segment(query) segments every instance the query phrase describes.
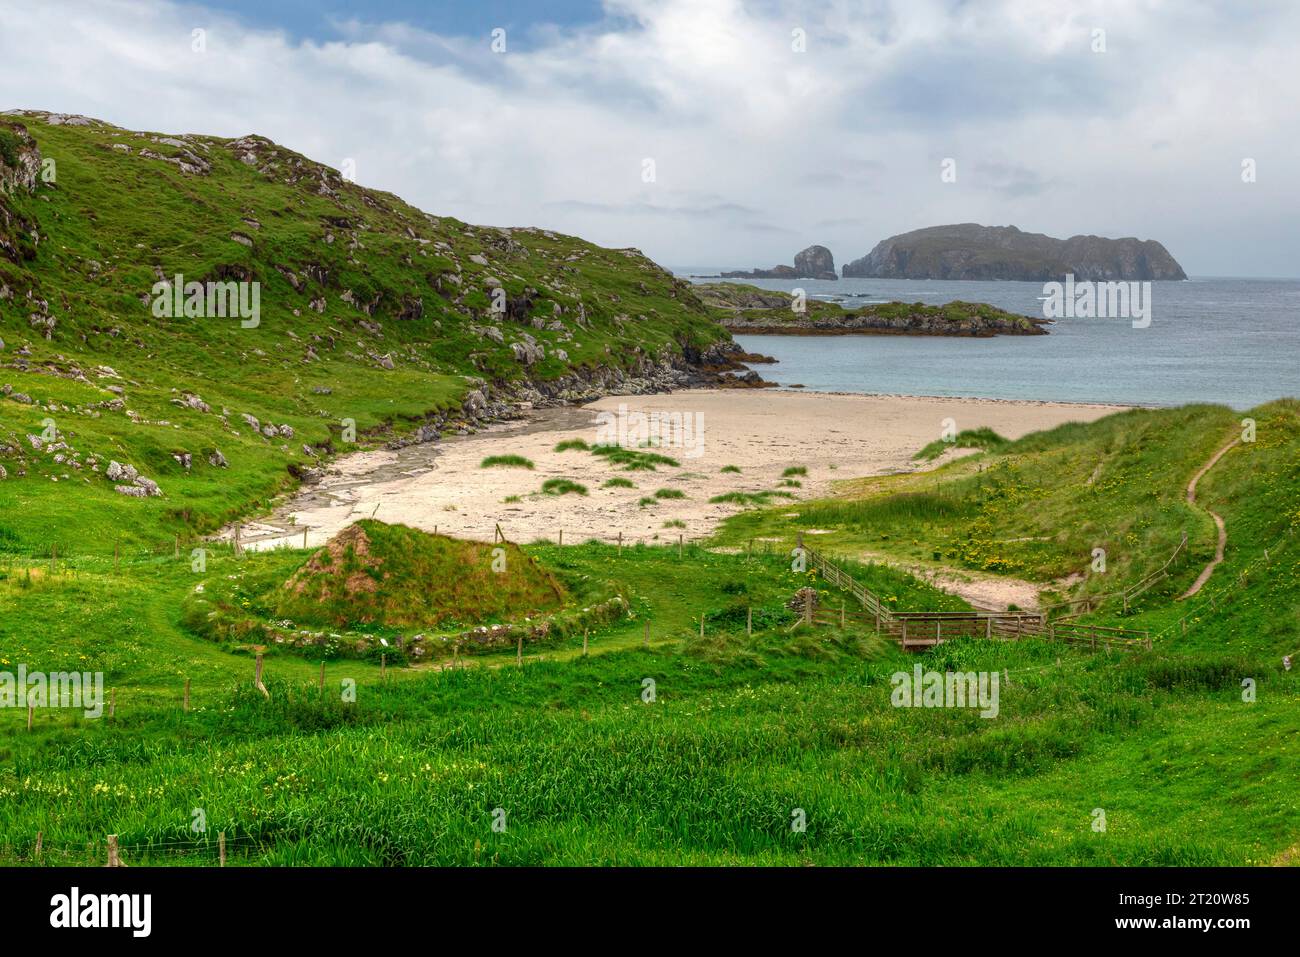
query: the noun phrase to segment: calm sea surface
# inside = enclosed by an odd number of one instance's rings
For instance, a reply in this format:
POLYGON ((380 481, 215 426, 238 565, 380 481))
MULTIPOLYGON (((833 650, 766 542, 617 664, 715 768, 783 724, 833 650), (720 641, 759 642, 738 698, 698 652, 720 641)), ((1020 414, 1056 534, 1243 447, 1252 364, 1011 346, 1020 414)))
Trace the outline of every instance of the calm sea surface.
MULTIPOLYGON (((1136 330, 1128 319, 1061 319, 1048 327, 1051 335, 984 339, 892 336, 739 336, 738 341, 748 350, 776 357, 779 364, 754 366, 766 379, 819 391, 1025 399, 1155 405, 1212 402, 1243 409, 1283 396, 1300 397, 1300 280, 1209 279, 1151 283, 1151 324, 1136 330)), ((847 308, 890 300, 939 304, 955 300, 984 302, 1021 314, 1042 317, 1041 283, 842 279, 838 281, 751 280, 753 285, 788 292, 798 286, 811 297, 840 301, 847 308)), ((718 270, 682 269, 677 274, 714 273, 718 270)))

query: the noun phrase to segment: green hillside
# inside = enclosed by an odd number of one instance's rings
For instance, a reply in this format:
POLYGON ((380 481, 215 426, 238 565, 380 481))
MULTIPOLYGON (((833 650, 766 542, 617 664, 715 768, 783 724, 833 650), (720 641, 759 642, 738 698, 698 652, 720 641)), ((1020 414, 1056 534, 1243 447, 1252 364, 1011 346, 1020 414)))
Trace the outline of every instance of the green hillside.
POLYGON ((344 446, 432 436, 510 411, 512 401, 592 395, 622 381, 632 390, 725 373, 733 345, 689 287, 633 249, 607 249, 544 230, 477 227, 420 211, 396 197, 346 181, 338 172, 255 135, 238 139, 132 132, 93 120, 29 113, 0 116, 0 472, 0 542, 35 555, 61 544, 65 552, 202 534, 262 504, 344 446), (251 319, 154 314, 175 301, 176 275, 185 283, 259 283, 257 325, 251 319), (105 478, 112 461, 155 483, 162 495, 151 496, 147 484, 105 478), (146 490, 142 499, 115 491, 116 486, 146 490))

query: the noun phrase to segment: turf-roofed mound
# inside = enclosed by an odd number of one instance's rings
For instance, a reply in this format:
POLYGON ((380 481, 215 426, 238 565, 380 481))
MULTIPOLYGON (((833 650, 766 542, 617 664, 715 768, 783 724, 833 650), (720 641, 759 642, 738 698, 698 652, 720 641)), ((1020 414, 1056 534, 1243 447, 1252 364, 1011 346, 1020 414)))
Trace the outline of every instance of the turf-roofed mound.
POLYGON ((560 583, 513 543, 487 544, 434 535, 405 526, 366 520, 348 527, 323 546, 294 573, 273 598, 274 615, 299 622, 336 627, 364 625, 435 628, 446 623, 514 619, 554 610, 563 605, 567 597, 560 583))

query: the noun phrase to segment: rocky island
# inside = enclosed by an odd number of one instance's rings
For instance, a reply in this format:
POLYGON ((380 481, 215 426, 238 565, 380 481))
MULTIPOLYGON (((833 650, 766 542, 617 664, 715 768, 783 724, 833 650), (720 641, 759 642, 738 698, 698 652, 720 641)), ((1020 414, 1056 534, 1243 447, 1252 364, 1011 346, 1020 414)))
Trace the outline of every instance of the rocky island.
POLYGON ((751 271, 737 271, 723 272, 720 278, 732 278, 751 279, 756 278, 779 279, 804 279, 837 280, 838 276, 831 251, 823 245, 812 245, 795 255, 793 267, 785 265, 778 265, 768 269, 755 269, 751 271))
POLYGON ((989 227, 970 223, 930 227, 896 235, 879 242, 868 255, 843 266, 844 278, 1061 281, 1070 273, 1078 280, 1099 281, 1132 280, 1185 280, 1188 276, 1160 242, 1131 238, 1113 239, 1082 234, 1063 240, 1036 233, 1026 233, 1014 226, 989 227))
POLYGON ((732 334, 767 335, 900 335, 974 337, 985 338, 1000 335, 1046 335, 1048 320, 1015 314, 987 304, 956 301, 941 305, 895 302, 870 304, 855 310, 846 310, 833 303, 810 299, 805 302, 803 312, 793 311, 793 295, 737 283, 698 284, 693 290, 705 304, 716 310, 719 322, 732 334))

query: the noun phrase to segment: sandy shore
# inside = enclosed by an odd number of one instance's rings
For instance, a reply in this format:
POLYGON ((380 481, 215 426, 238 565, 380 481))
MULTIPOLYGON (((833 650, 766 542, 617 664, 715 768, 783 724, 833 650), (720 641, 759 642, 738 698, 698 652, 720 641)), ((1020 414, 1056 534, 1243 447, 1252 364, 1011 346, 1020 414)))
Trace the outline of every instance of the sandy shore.
POLYGON ((355 520, 370 517, 469 538, 491 540, 497 522, 512 541, 554 540, 563 529, 565 542, 623 537, 626 542, 703 538, 741 506, 709 503, 709 498, 732 491, 753 492, 777 489, 786 467, 803 466, 802 488, 785 488, 799 499, 826 495, 835 481, 917 469, 912 457, 922 446, 941 437, 946 424, 958 430, 988 427, 1011 439, 1069 421, 1091 421, 1120 410, 1119 406, 772 391, 692 390, 665 395, 609 397, 582 408, 542 411, 526 421, 496 426, 484 433, 401 450, 359 453, 340 460, 322 483, 306 490, 262 525, 245 526, 244 537, 253 548, 292 543, 319 545, 355 520), (656 471, 624 471, 586 451, 554 452, 557 442, 577 438, 593 444, 620 436, 634 446, 650 431, 660 434, 659 451, 678 459, 680 467, 659 465, 656 471), (543 481, 564 477, 587 487, 588 495, 540 495, 543 481), (536 468, 479 467, 484 457, 521 454, 536 468), (686 496, 641 507, 637 502, 660 489, 678 490, 686 496), (615 477, 632 480, 636 488, 602 488, 603 482, 615 477), (648 422, 651 412, 661 416, 657 429, 648 422), (735 465, 740 473, 720 470, 735 465))

